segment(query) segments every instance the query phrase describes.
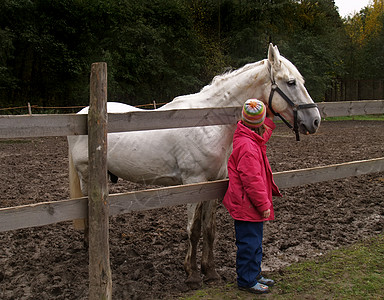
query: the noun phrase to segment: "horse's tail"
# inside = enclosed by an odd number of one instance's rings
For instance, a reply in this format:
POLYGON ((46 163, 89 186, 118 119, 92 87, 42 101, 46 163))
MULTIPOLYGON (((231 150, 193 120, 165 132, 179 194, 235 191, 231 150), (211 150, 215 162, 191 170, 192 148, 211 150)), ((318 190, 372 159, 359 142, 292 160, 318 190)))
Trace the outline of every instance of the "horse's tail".
MULTIPOLYGON (((68 149, 69 167, 69 183, 70 197, 71 199, 83 197, 83 194, 81 190, 80 181, 77 170, 76 171, 72 157, 71 151, 72 150, 68 149)), ((75 229, 80 230, 85 229, 85 224, 86 224, 84 219, 77 219, 72 221, 75 229)))

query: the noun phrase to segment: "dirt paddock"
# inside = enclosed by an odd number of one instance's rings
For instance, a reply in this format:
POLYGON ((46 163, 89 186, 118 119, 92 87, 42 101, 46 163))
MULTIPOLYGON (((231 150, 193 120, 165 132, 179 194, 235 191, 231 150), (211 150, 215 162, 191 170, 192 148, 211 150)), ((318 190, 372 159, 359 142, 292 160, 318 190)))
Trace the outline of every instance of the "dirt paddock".
MULTIPOLYGON (((367 175, 286 189, 282 190, 284 197, 275 200, 276 220, 265 225, 263 269, 267 271, 279 269, 294 262, 319 256, 332 249, 348 245, 383 232, 384 224, 384 173, 367 175)), ((184 283, 185 276, 183 265, 187 242, 186 227, 186 211, 184 205, 170 208, 128 214, 112 217, 110 221, 110 247, 114 299, 167 299, 180 297, 190 290, 184 283)), ((0 299, 88 299, 88 266, 87 251, 83 246, 82 233, 74 230, 70 221, 57 224, 0 233, 0 299)), ((67 168, 67 147, 65 137, 32 139, 0 140, 1 178, 0 207, 6 207, 65 199, 69 198, 67 168)), ((312 136, 302 136, 302 142, 296 142, 294 135, 281 123, 269 144, 268 153, 273 172, 382 157, 384 141, 384 123, 379 121, 340 121, 336 122, 323 122, 318 133, 312 136)), ((217 235, 215 249, 215 262, 223 283, 235 282, 235 252, 233 222, 221 204, 219 204, 217 218, 217 235)), ((122 192, 145 187, 119 180, 118 184, 110 186, 110 193, 122 192)))

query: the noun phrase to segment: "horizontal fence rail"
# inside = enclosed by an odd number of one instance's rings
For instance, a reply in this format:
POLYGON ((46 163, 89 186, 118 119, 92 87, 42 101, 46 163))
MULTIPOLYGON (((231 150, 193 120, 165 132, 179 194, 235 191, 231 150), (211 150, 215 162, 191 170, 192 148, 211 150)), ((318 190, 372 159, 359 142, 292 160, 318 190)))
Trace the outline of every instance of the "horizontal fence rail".
MULTIPOLYGON (((135 111, 127 113, 115 114, 108 114, 108 133, 131 131, 153 130, 175 128, 202 126, 235 124, 241 114, 241 107, 227 107, 225 108, 183 109, 158 111, 152 110, 144 111, 135 111)), ((69 114, 67 115, 44 115, 0 116, 0 138, 14 138, 31 137, 54 136, 83 135, 87 134, 87 114, 69 114)))
MULTIPOLYGON (((110 195, 109 197, 110 207, 110 215, 117 215, 127 213, 134 211, 140 211, 210 200, 223 197, 228 185, 228 179, 223 180, 193 184, 168 187, 110 195)), ((88 197, 82 198, 48 202, 0 209, 0 232, 32 227, 41 226, 76 219, 86 218, 87 214, 87 207, 88 197)), ((275 181, 280 188, 286 188, 355 176, 384 171, 384 157, 374 159, 337 164, 328 166, 274 173, 274 177, 275 181)))
MULTIPOLYGON (((156 111, 152 110, 135 111, 127 113, 115 114, 108 114, 108 133, 116 132, 149 130, 201 126, 235 124, 241 114, 241 107, 226 107, 224 108, 184 109, 156 111)), ((23 115, 19 116, 5 115, 0 115, 0 138, 22 138, 52 136, 87 135, 87 115, 73 114, 59 114, 57 115, 23 115)), ((384 100, 370 100, 368 101, 334 102, 328 102, 318 103, 319 111, 323 117, 346 116, 351 116, 371 114, 384 114, 384 100)))
POLYGON ((325 118, 326 117, 352 116, 363 115, 371 115, 384 114, 384 100, 365 100, 363 101, 351 101, 331 102, 327 102, 317 103, 321 116, 325 118))

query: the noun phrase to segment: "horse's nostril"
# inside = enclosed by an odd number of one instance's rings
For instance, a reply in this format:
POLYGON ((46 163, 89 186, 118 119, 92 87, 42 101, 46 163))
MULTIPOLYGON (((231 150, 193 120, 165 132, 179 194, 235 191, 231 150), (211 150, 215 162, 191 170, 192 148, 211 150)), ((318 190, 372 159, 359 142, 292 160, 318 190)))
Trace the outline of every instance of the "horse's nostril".
POLYGON ((320 120, 316 119, 314 121, 314 126, 317 127, 319 126, 319 121, 320 120))

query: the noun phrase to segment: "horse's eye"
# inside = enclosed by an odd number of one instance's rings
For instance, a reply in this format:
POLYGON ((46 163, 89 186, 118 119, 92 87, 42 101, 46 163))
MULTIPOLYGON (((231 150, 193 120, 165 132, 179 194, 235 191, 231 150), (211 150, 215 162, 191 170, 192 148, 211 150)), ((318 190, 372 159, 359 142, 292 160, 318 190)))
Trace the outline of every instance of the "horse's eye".
POLYGON ((292 79, 287 82, 288 86, 295 86, 296 84, 296 80, 294 79, 292 79))

